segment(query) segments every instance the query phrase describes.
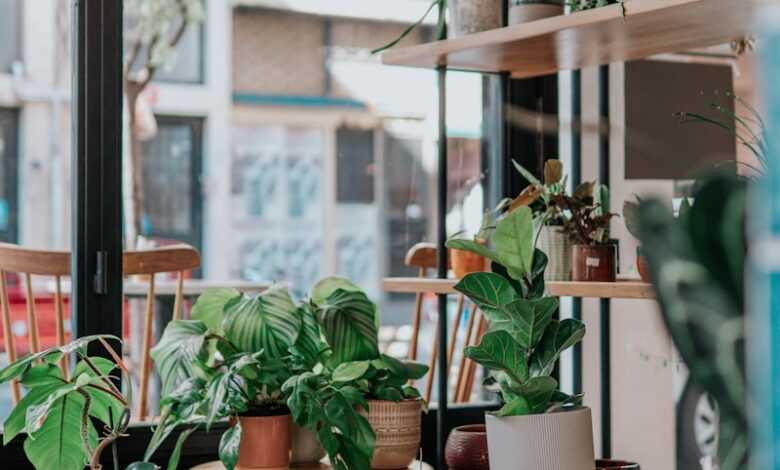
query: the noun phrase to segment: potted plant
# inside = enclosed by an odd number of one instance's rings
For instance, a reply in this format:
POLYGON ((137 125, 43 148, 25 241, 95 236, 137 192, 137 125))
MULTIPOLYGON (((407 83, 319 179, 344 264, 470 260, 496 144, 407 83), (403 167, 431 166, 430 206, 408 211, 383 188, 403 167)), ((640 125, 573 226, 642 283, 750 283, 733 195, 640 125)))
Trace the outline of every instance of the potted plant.
POLYGON ((564 14, 564 0, 509 0, 508 21, 509 25, 514 25, 560 15, 564 14))
POLYGON ((331 277, 320 281, 313 289, 307 305, 317 322, 310 327, 318 329, 324 349, 317 363, 313 368, 290 378, 283 386, 294 421, 314 432, 327 453, 334 468, 341 469, 365 468, 384 469, 407 468, 420 450, 420 417, 423 406, 419 391, 408 383, 424 376, 429 368, 421 364, 400 361, 379 352, 377 331, 378 315, 377 307, 360 288, 343 278, 331 277))
POLYGON ((623 13, 625 16, 625 9, 624 0, 569 0, 568 3, 571 12, 575 12, 587 10, 604 7, 610 5, 616 4, 620 4, 623 9, 623 13))
POLYGON ((467 239, 457 238, 464 232, 458 232, 448 239, 445 245, 449 250, 450 261, 454 275, 459 279, 470 273, 485 271, 487 260, 485 256, 478 250, 474 250, 473 246, 478 245, 484 248, 487 244, 487 240, 492 230, 494 230, 497 218, 511 203, 511 199, 504 199, 499 203, 495 209, 489 209, 485 211, 479 230, 471 240, 467 239))
POLYGON ((292 431, 290 413, 281 388, 285 381, 311 364, 318 354, 316 339, 309 326, 313 321, 310 312, 294 303, 285 287, 275 286, 255 296, 248 296, 231 289, 212 289, 200 296, 192 312, 193 320, 177 320, 168 324, 160 341, 152 351, 152 356, 161 379, 163 392, 161 421, 153 436, 146 453, 147 460, 176 426, 184 425, 188 428, 179 444, 193 431, 203 424, 208 429, 216 420, 229 418, 236 423, 223 434, 219 448, 219 456, 226 468, 286 468, 289 464, 292 431))
POLYGON ((504 222, 522 230, 517 230, 511 246, 497 251, 493 273, 473 273, 461 280, 454 288, 473 301, 489 320, 489 331, 477 346, 467 347, 465 355, 491 371, 491 380, 498 386, 504 405, 495 413, 486 415, 488 447, 491 467, 499 469, 519 468, 568 469, 594 470, 593 439, 590 409, 581 406, 581 396, 571 396, 559 391, 557 382, 551 375, 561 353, 581 340, 585 333, 585 324, 574 319, 556 320, 552 317, 558 306, 558 299, 544 296, 545 255, 533 247, 532 213, 528 207, 521 207, 511 213, 497 225, 496 235, 504 222), (503 265, 501 260, 508 260, 512 265, 503 265))
POLYGON ((561 229, 569 216, 556 205, 552 203, 553 197, 564 194, 566 183, 561 162, 556 159, 550 159, 545 162, 543 182, 539 180, 530 172, 513 160, 514 168, 530 183, 513 202, 509 210, 526 205, 532 209, 538 229, 536 240, 536 246, 548 256, 548 264, 545 273, 545 281, 571 281, 572 261, 572 245, 570 239, 561 229))
MULTIPOLYGON (((17 379, 28 391, 4 421, 3 440, 4 446, 21 433, 27 434, 24 445, 25 454, 35 469, 80 470, 86 466, 94 470, 102 469, 100 462, 102 453, 124 435, 128 427, 131 407, 130 400, 120 392, 112 376, 117 368, 129 380, 126 368, 107 340, 118 341, 114 336, 96 335, 77 339, 64 346, 54 347, 22 358, 0 370, 0 384, 17 379), (92 342, 100 342, 113 360, 86 355, 86 347, 92 342), (74 369, 66 373, 57 365, 63 355, 75 353, 79 360, 74 369)), ((154 469, 153 465, 141 462, 130 465, 137 470, 154 469)), ((115 469, 120 464, 114 461, 115 469)))
MULTIPOLYGON (((625 201, 623 207, 622 214, 626 228, 629 232, 636 240, 640 240, 639 223, 639 208, 642 201, 637 195, 635 201, 625 201)), ((651 282, 649 275, 647 260, 643 253, 641 243, 636 247, 636 267, 641 279, 645 282, 651 282)))
POLYGON ((617 245, 609 239, 609 226, 611 219, 616 215, 609 212, 609 193, 606 186, 587 182, 577 187, 572 197, 564 194, 553 196, 552 203, 561 211, 569 215, 561 229, 569 238, 572 243, 572 280, 590 282, 612 282, 616 281, 617 265, 617 245))

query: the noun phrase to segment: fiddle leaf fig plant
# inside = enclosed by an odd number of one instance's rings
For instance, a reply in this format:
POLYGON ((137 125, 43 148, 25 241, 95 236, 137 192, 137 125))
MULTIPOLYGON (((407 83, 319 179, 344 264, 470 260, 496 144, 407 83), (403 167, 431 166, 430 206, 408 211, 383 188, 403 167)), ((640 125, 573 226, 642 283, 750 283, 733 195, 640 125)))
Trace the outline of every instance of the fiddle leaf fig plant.
POLYGON ((31 464, 38 470, 80 470, 87 466, 92 469, 99 469, 102 452, 124 435, 129 423, 131 400, 120 392, 113 373, 118 367, 127 377, 127 370, 108 341, 120 341, 115 337, 108 335, 95 335, 77 339, 64 346, 55 347, 21 358, 0 371, 0 384, 17 378, 28 391, 4 421, 3 444, 6 445, 19 434, 25 433, 24 451, 31 464), (92 342, 100 342, 114 360, 89 356, 85 348, 92 342), (63 355, 75 354, 79 361, 73 371, 67 374, 57 365, 63 355), (97 421, 103 424, 98 428, 97 421))
POLYGON ((529 233, 533 226, 533 217, 529 207, 523 207, 509 214, 516 233, 524 234, 514 239, 516 253, 533 253, 527 265, 519 265, 512 271, 494 260, 493 273, 481 272, 467 275, 454 287, 478 306, 489 321, 489 331, 482 339, 479 345, 466 348, 465 355, 491 371, 491 378, 499 387, 505 405, 496 413, 500 417, 542 413, 581 403, 581 396, 570 396, 557 390, 558 384, 551 374, 561 353, 581 340, 585 333, 585 324, 574 319, 556 320, 552 317, 558 306, 558 299, 544 296, 543 277, 547 259, 540 251, 533 249, 533 240, 529 233))
POLYGON ((315 326, 324 342, 324 350, 313 367, 288 379, 282 388, 294 421, 316 433, 334 468, 341 469, 369 468, 374 449, 375 435, 364 414, 368 412, 368 400, 381 400, 400 401, 406 399, 419 399, 420 393, 409 382, 424 377, 428 366, 399 360, 379 353, 377 332, 378 308, 360 288, 343 278, 331 277, 323 280, 313 287, 310 299, 304 303, 316 319, 315 326))
MULTIPOLYGON (((145 460, 149 460, 162 442, 181 424, 187 427, 176 443, 174 455, 178 455, 188 435, 203 424, 208 429, 215 421, 238 415, 271 415, 287 413, 286 398, 281 387, 288 379, 317 361, 323 348, 311 310, 295 304, 284 286, 275 286, 253 297, 230 289, 209 290, 200 296, 193 309, 192 320, 177 320, 168 324, 159 343, 152 349, 152 357, 162 382, 164 397, 161 401, 161 420, 146 450, 145 460)), ((220 444, 220 458, 227 469, 232 469, 236 462, 241 431, 238 425, 226 430, 220 444)), ((177 458, 167 468, 176 469, 177 458)))

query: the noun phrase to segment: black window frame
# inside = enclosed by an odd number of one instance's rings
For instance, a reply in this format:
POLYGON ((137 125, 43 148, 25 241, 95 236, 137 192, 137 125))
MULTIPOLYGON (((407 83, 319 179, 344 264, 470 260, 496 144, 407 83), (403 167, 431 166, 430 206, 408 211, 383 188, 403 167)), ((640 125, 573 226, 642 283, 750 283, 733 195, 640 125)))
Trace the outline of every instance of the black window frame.
POLYGON ((3 184, 6 189, 6 196, 8 203, 8 226, 6 231, 0 230, 0 240, 9 243, 18 243, 19 228, 18 224, 19 218, 19 199, 18 195, 19 187, 19 118, 19 110, 15 108, 8 108, 0 107, 0 120, 7 119, 12 122, 11 130, 4 135, 0 135, 3 140, 5 148, 2 154, 3 160, 0 164, 3 164, 3 184))

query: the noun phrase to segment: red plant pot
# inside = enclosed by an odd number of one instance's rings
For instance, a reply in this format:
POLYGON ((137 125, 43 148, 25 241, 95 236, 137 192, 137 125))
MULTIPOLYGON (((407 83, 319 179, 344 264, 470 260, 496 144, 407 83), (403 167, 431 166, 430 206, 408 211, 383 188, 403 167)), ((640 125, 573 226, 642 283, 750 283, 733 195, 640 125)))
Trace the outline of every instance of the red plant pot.
POLYGON ((640 470, 639 464, 624 461, 612 460, 596 460, 596 470, 640 470))
POLYGON ((572 248, 572 280, 582 282, 613 282, 616 280, 617 266, 617 246, 614 244, 606 244, 602 245, 574 245, 572 248))
POLYGON ((447 464, 451 470, 489 470, 489 464, 487 438, 485 425, 478 424, 476 425, 470 425, 460 426, 453 429, 448 438, 445 450, 445 459, 447 464))

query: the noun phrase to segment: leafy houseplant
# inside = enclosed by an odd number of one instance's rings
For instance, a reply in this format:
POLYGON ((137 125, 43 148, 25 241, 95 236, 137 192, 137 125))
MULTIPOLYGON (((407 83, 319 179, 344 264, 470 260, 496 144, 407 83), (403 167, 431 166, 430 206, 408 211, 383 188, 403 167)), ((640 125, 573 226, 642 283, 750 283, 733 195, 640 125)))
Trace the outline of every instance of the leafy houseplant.
MULTIPOLYGON (((486 267, 486 258, 479 253, 465 249, 458 249, 457 242, 460 232, 452 236, 447 242, 451 264, 455 277, 459 279, 470 273, 484 271, 486 267), (449 240, 457 241, 453 244, 449 240)), ((485 246, 490 233, 494 230, 497 218, 511 203, 511 199, 504 199, 499 203, 495 209, 485 211, 480 228, 472 240, 475 243, 485 246)))
POLYGON ((490 463, 497 468, 538 468, 539 463, 561 466, 556 468, 594 468, 590 410, 581 407, 581 396, 571 396, 559 391, 557 382, 551 375, 561 353, 581 340, 586 332, 584 324, 576 320, 553 320, 553 314, 558 306, 558 298, 544 297, 544 272, 547 261, 543 252, 534 249, 532 211, 527 207, 521 207, 512 212, 498 223, 496 235, 511 229, 514 234, 510 243, 496 243, 493 272, 473 273, 461 280, 454 288, 475 303, 488 319, 490 328, 479 344, 465 349, 466 356, 489 369, 493 381, 498 385, 504 404, 500 411, 486 417, 490 463), (561 446, 556 438, 572 440, 571 445, 561 446), (554 435, 541 433, 543 428, 554 435))
POLYGON ((545 162, 543 181, 538 180, 533 174, 515 162, 513 162, 518 172, 530 183, 513 202, 511 208, 523 206, 531 207, 536 222, 539 228, 536 239, 536 246, 548 256, 548 264, 545 274, 545 280, 552 281, 567 281, 571 280, 572 251, 570 239, 560 229, 569 216, 553 203, 553 197, 565 194, 566 180, 563 175, 562 163, 556 159, 550 159, 545 162))
POLYGON ((316 331, 311 328, 314 320, 310 311, 295 304, 284 286, 275 286, 252 298, 232 289, 212 289, 200 296, 193 309, 192 320, 173 321, 167 326, 161 339, 151 353, 162 382, 163 394, 161 420, 146 451, 145 459, 149 459, 159 446, 178 425, 187 427, 177 443, 179 450, 188 435, 204 423, 207 429, 218 419, 236 418, 236 424, 223 433, 218 454, 226 468, 231 469, 237 464, 244 467, 259 468, 284 467, 288 465, 291 434, 289 413, 282 390, 283 383, 298 370, 302 370, 314 362, 319 354, 316 331))
POLYGON ((576 188, 573 195, 569 196, 564 194, 554 196, 551 201, 560 211, 570 215, 564 222, 561 229, 569 238, 573 244, 572 251, 573 262, 572 277, 573 281, 614 282, 616 278, 617 264, 617 246, 609 240, 609 226, 612 218, 616 215, 609 212, 609 191, 605 185, 600 185, 587 181, 576 188))
POLYGON ((748 414, 745 363, 746 332, 745 327, 745 284, 747 245, 745 237, 747 183, 733 175, 718 175, 707 180, 694 195, 695 203, 676 218, 663 202, 653 200, 643 201, 639 215, 642 246, 647 257, 654 288, 667 326, 677 348, 690 370, 690 380, 699 385, 717 401, 720 415, 718 446, 721 470, 734 470, 746 468, 748 446, 748 414))
POLYGON ((407 383, 425 376, 428 367, 412 362, 403 362, 380 353, 378 347, 377 327, 378 315, 377 306, 369 300, 365 293, 346 279, 331 277, 320 281, 313 289, 306 308, 313 313, 320 332, 322 351, 316 364, 310 369, 290 378, 283 386, 294 421, 316 433, 319 441, 328 454, 332 465, 338 469, 379 468, 405 468, 414 458, 420 446, 420 421, 421 403, 419 391, 407 383))
MULTIPOLYGON (((115 443, 127 431, 130 415, 130 401, 119 390, 112 373, 118 368, 126 375, 127 369, 106 340, 119 340, 106 334, 79 338, 64 346, 52 348, 20 359, 0 371, 0 384, 17 378, 28 391, 4 422, 3 443, 7 444, 20 433, 28 434, 23 446, 26 456, 37 470, 79 470, 88 465, 90 469, 101 469, 100 459, 104 450, 115 443), (75 353, 80 360, 71 373, 65 375, 57 364, 63 355, 75 353), (113 360, 87 355, 86 347, 97 340, 103 345, 113 360), (100 433, 92 419, 105 425, 100 433)), ((132 467, 139 470, 154 468, 151 464, 137 463, 132 467)))

